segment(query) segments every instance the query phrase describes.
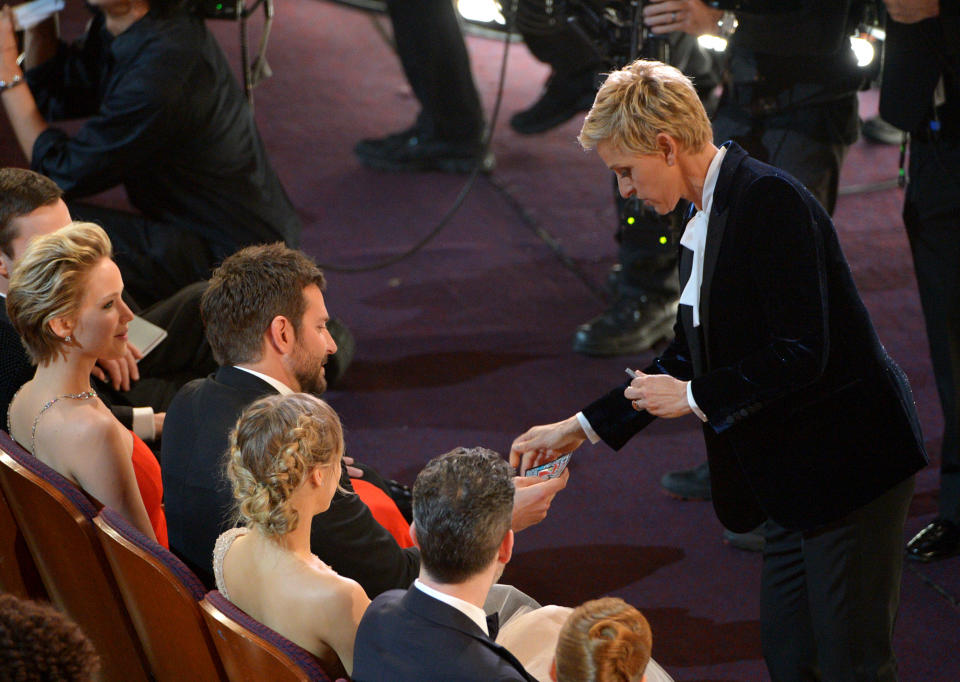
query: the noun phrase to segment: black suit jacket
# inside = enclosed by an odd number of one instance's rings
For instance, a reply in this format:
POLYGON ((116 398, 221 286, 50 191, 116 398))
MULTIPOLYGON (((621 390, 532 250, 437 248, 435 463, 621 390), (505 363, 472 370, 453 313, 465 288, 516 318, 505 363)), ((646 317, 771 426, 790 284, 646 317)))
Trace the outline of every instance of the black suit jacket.
MULTIPOLYGON (((788 529, 808 529, 842 517, 921 469, 927 460, 908 380, 880 343, 855 286, 829 216, 810 193, 787 173, 752 159, 736 143, 729 143, 714 193, 705 252, 700 307, 701 327, 693 328, 691 306, 680 305, 674 343, 645 371, 691 380, 694 398, 709 420, 704 426, 715 510, 723 524, 734 531, 749 531, 768 516, 788 529)), ((618 449, 654 418, 646 412, 635 412, 620 386, 585 409, 585 416, 604 441, 618 449)), ((681 283, 689 279, 692 253, 684 248, 680 263, 681 283)))
MULTIPOLYGON (((164 425, 161 460, 170 547, 195 570, 208 587, 213 588, 212 555, 215 542, 220 533, 233 525, 233 499, 223 464, 230 431, 244 408, 260 397, 276 393, 274 388, 256 376, 232 367, 220 367, 214 375, 187 383, 170 404, 164 425)), ((371 598, 388 589, 408 587, 419 573, 419 551, 414 548, 402 549, 388 532, 374 519, 366 505, 355 495, 337 493, 328 511, 313 518, 311 533, 311 550, 341 575, 357 580, 371 598)), ((353 490, 345 469, 340 484, 349 491, 353 490)))
POLYGON ((429 680, 456 682, 530 681, 534 680, 510 652, 493 641, 463 613, 411 586, 407 591, 393 590, 380 595, 370 604, 359 625, 355 642, 353 681, 358 682, 423 682, 429 680))

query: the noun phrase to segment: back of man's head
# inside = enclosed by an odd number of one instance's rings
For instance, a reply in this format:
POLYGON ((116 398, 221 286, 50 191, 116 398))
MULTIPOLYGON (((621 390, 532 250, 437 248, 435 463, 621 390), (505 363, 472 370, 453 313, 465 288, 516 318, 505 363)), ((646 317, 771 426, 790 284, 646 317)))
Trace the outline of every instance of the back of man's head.
POLYGON ((222 367, 261 360, 264 336, 275 316, 284 316, 298 332, 306 305, 303 294, 305 288, 313 284, 322 290, 326 287, 323 273, 308 256, 279 242, 274 244, 260 245, 247 247, 228 257, 213 273, 201 301, 201 314, 205 325, 206 335, 216 360, 222 367))
POLYGON ((417 477, 413 489, 413 517, 417 542, 420 548, 422 565, 434 580, 448 584, 461 583, 485 570, 496 557, 500 546, 511 526, 514 492, 511 466, 495 452, 484 448, 458 448, 430 461, 417 477))
POLYGON ((12 243, 19 235, 13 220, 30 213, 41 207, 54 204, 62 197, 62 190, 49 178, 29 170, 18 168, 0 168, 0 250, 10 258, 14 258, 12 243))

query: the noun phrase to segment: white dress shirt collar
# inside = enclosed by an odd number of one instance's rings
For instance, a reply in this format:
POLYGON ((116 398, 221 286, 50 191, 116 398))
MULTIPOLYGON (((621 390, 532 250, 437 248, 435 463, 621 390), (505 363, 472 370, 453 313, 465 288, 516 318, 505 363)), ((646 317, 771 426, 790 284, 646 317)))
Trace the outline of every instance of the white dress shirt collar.
POLYGON ((417 578, 414 583, 414 587, 418 589, 427 595, 452 607, 461 612, 477 625, 483 632, 489 636, 486 615, 482 608, 466 601, 442 592, 430 587, 422 582, 417 578))
POLYGON ((681 245, 693 251, 692 266, 690 276, 686 283, 678 303, 691 306, 693 315, 693 327, 700 326, 700 313, 699 306, 703 272, 705 248, 710 214, 712 207, 713 195, 719 175, 721 165, 727 148, 722 146, 714 156, 706 173, 702 195, 701 208, 688 222, 681 238, 681 245))
POLYGON ((288 395, 294 393, 295 391, 275 378, 245 367, 234 365, 235 368, 253 375, 261 379, 269 384, 278 391, 281 395, 288 395))

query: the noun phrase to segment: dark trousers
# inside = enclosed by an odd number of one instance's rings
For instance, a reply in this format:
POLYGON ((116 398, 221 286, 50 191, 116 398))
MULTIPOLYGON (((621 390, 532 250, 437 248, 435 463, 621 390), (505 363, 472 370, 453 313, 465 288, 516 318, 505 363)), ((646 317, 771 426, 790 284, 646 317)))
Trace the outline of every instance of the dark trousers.
POLYGON ((906 196, 903 215, 912 251, 934 372, 944 419, 941 465, 939 511, 940 517, 960 524, 960 140, 935 143, 915 141, 911 141, 910 184, 906 196))
POLYGON ((899 600, 903 553, 903 529, 915 482, 912 476, 864 506, 828 526, 805 532, 789 531, 769 520, 765 526, 766 542, 762 575, 761 623, 763 652, 773 682, 795 682, 820 680, 832 682, 896 681, 896 662, 892 648, 892 636, 899 600))
POLYGON ((454 8, 450 0, 388 0, 387 5, 393 28, 398 56, 410 85, 422 108, 417 123, 421 130, 440 139, 472 142, 480 139, 483 131, 483 111, 470 68, 469 57, 454 8))
POLYGON ((212 269, 230 253, 230 249, 214 247, 187 228, 156 222, 138 214, 77 202, 69 202, 69 210, 74 220, 97 223, 106 231, 113 245, 114 259, 121 271, 126 291, 140 307, 146 308, 171 297, 186 286, 208 278, 212 269))

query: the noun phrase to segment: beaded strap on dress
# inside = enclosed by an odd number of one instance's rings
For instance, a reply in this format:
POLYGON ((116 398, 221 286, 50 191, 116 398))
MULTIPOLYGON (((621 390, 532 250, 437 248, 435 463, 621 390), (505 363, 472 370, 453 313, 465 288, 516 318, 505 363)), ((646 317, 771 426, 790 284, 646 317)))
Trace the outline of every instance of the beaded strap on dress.
MULTIPOLYGON (((35 417, 32 424, 31 437, 30 453, 36 457, 36 451, 35 442, 37 426, 41 416, 51 407, 61 400, 66 398, 76 400, 87 400, 98 397, 96 392, 91 389, 77 393, 59 395, 48 401, 43 405, 35 417)), ((7 433, 13 438, 11 423, 11 408, 23 387, 22 385, 16 392, 8 404, 7 421, 7 433)))
POLYGON ((249 528, 245 527, 237 527, 228 530, 221 534, 216 541, 213 553, 213 567, 216 586, 218 590, 225 598, 230 599, 225 584, 223 577, 223 560, 235 540, 249 532, 249 528))

